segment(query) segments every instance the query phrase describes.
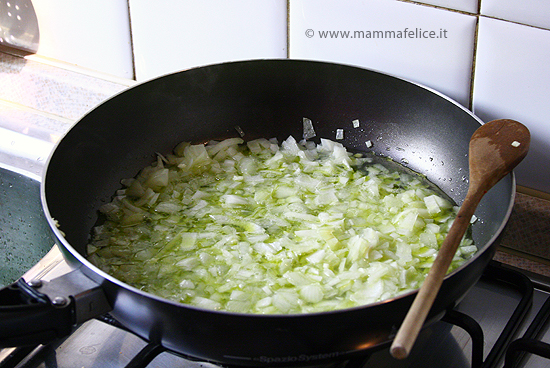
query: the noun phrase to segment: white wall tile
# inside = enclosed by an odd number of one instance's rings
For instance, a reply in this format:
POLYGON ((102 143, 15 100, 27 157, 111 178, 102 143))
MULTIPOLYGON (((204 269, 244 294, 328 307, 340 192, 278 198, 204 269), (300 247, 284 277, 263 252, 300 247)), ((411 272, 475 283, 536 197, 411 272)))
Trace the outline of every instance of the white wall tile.
POLYGON ((286 44, 287 15, 286 0, 236 0, 232 1, 216 0, 197 1, 193 0, 172 1, 162 0, 153 2, 146 0, 130 0, 130 8, 137 80, 149 79, 164 74, 206 64, 243 59, 266 58, 283 58, 287 56, 286 44))
POLYGON ((481 14, 534 26, 550 29, 550 1, 546 0, 483 0, 481 3, 481 14))
POLYGON ((37 16, 39 36, 38 54, 72 64, 124 78, 133 79, 132 57, 129 24, 127 0, 34 0, 32 2, 37 16))
POLYGON ((478 0, 423 0, 419 2, 422 3, 439 6, 451 9, 463 11, 471 13, 477 13, 479 4, 478 5, 478 0))
POLYGON ((526 159, 521 163, 516 171, 519 184, 534 189, 550 193, 550 69, 547 64, 550 59, 550 31, 493 19, 481 17, 480 21, 475 73, 473 101, 474 111, 479 117, 486 121, 498 118, 510 118, 524 123, 531 131, 532 139, 530 151, 526 159))
POLYGON ((375 0, 347 2, 345 7, 340 2, 329 0, 291 0, 290 5, 290 58, 322 60, 357 65, 389 73, 427 85, 448 95, 464 105, 468 104, 469 99, 471 70, 476 17, 420 5, 392 0, 375 0), (403 36, 405 31, 416 33, 417 29, 423 32, 434 31, 433 35, 441 38, 397 38, 398 32, 403 36), (330 38, 321 36, 324 31, 350 31, 350 36, 344 40, 341 36, 330 38), (374 31, 396 31, 396 38, 374 38, 374 31), (369 31, 373 38, 367 38, 369 31), (364 31, 354 35, 354 31, 364 31))

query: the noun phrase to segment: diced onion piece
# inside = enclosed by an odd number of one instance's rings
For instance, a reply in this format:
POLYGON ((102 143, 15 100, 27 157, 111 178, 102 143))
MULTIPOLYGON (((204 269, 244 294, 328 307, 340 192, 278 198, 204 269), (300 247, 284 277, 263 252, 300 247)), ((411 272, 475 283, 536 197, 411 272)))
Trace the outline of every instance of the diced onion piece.
POLYGON ((303 120, 303 138, 306 140, 315 137, 316 135, 313 125, 312 121, 309 119, 304 117, 303 120))
MULTIPOLYGON (((300 143, 290 137, 278 145, 276 140, 258 139, 244 143, 240 137, 201 145, 179 144, 172 155, 161 156, 135 178, 122 180, 123 187, 111 202, 100 207, 107 221, 96 228, 88 248, 90 261, 109 274, 136 287, 169 299, 203 308, 236 312, 273 314, 317 312, 352 307, 385 299, 418 287, 432 263, 457 211, 450 201, 427 188, 418 177, 393 171, 379 164, 371 164, 368 159, 350 154, 341 143, 322 138, 319 145, 306 140, 314 135, 312 122, 304 117, 304 139, 300 143)), ((477 251, 470 238, 464 238, 451 267, 456 268, 477 251)))

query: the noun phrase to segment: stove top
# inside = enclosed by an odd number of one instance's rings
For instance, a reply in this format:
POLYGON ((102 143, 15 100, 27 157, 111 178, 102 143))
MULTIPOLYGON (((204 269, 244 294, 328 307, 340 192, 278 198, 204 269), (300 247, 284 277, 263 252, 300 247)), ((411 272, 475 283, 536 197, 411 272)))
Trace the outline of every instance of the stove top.
MULTIPOLYGON (((550 367, 550 348, 544 342, 550 342, 550 334, 547 330, 547 319, 550 314, 550 279, 539 275, 529 273, 492 261, 479 281, 454 310, 448 312, 442 320, 424 329, 421 333, 409 357, 402 361, 392 358, 389 353, 389 347, 352 361, 328 362, 325 367, 359 368, 430 367, 550 367), (536 354, 525 353, 527 350, 536 354)), ((109 368, 166 367, 213 368, 222 366, 211 363, 194 361, 187 357, 179 356, 147 342, 127 331, 108 315, 87 322, 78 327, 71 336, 49 345, 0 350, 0 368, 14 367, 23 368, 57 368, 94 367, 109 368)), ((70 270, 55 247, 45 258, 25 275, 25 279, 42 278, 47 281, 70 270)))

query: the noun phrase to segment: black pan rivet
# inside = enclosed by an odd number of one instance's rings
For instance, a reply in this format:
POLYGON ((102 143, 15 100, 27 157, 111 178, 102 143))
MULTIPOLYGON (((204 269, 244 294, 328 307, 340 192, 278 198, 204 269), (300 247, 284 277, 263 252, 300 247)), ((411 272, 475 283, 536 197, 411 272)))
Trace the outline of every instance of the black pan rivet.
POLYGON ((56 297, 52 300, 52 304, 55 306, 63 306, 67 304, 68 302, 66 298, 62 297, 56 297))
POLYGON ((28 285, 33 288, 40 288, 42 285, 42 281, 37 279, 36 279, 28 282, 28 285))

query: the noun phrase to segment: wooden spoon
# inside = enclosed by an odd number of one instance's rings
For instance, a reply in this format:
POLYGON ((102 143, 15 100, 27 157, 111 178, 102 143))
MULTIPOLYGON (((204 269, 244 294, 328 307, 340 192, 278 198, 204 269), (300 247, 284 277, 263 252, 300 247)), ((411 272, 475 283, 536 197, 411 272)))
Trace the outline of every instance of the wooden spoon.
POLYGON ((469 146, 469 189, 462 205, 447 235, 429 272, 400 328, 397 333, 390 349, 392 356, 398 359, 403 359, 407 357, 413 345, 440 288, 458 247, 470 223, 471 218, 484 194, 500 180, 515 168, 527 154, 530 142, 530 134, 528 129, 520 123, 512 120, 501 119, 492 121, 483 125, 475 131, 471 138, 469 146))

